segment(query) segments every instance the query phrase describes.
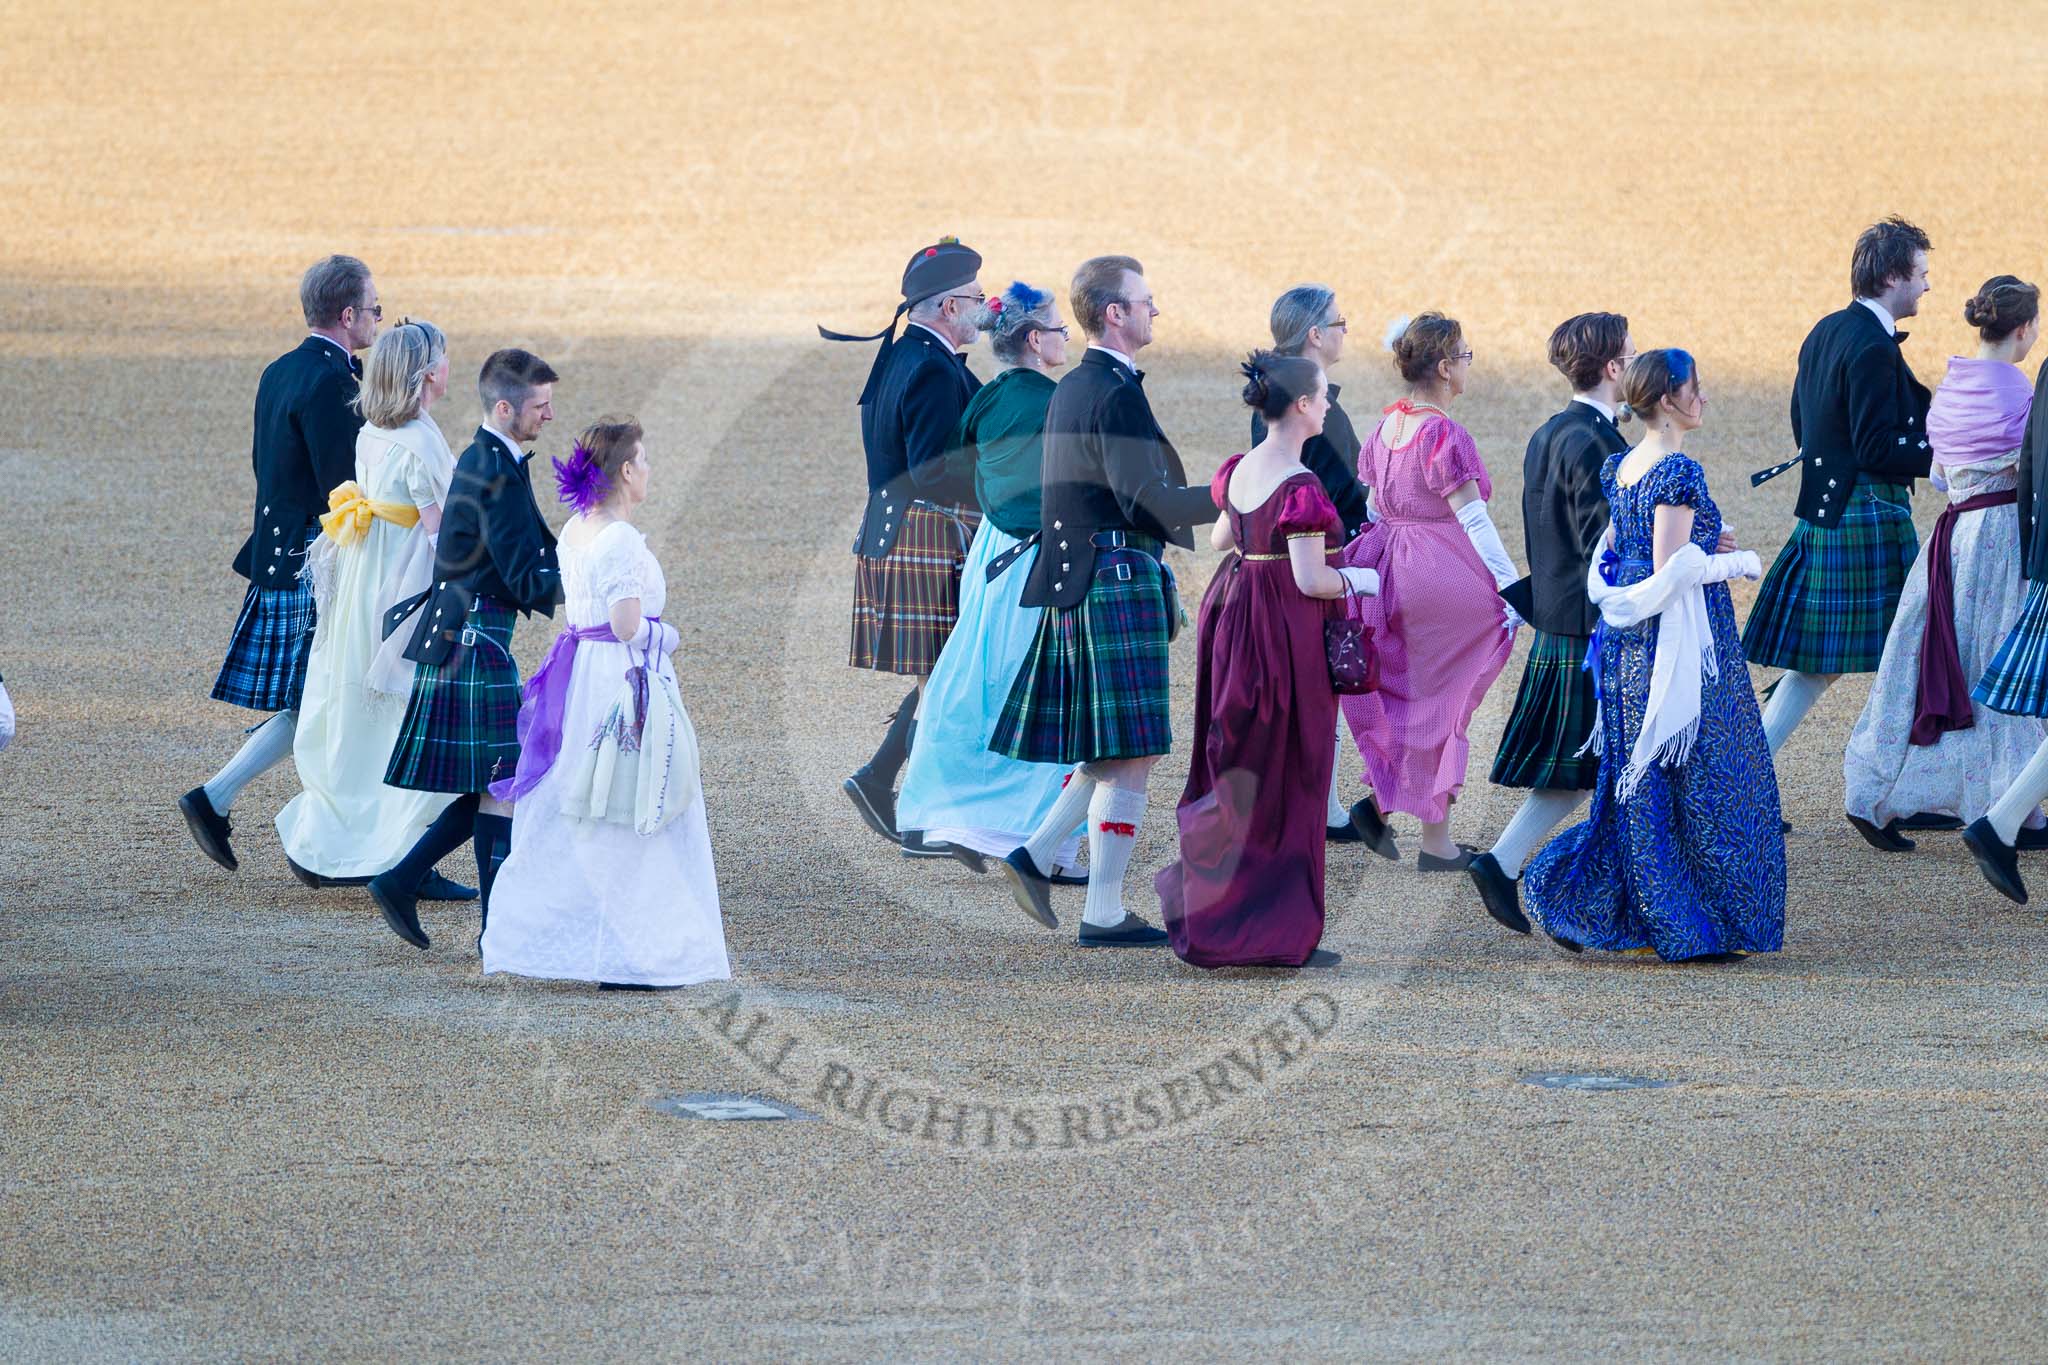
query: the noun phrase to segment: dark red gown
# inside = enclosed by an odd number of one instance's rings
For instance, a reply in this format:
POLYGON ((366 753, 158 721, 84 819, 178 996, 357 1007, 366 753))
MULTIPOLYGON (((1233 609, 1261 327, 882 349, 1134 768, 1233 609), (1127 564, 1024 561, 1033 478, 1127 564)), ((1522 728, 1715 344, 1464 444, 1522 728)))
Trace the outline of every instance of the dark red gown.
POLYGON ((1228 504, 1227 487, 1239 455, 1218 471, 1211 491, 1229 515, 1240 552, 1218 570, 1199 613, 1197 690, 1190 774, 1177 810, 1181 855, 1154 878, 1172 948, 1183 959, 1198 966, 1303 965, 1324 931, 1325 822, 1338 710, 1325 656, 1324 625, 1335 605, 1300 592, 1288 558, 1288 537, 1321 533, 1330 552, 1341 548, 1342 522, 1315 475, 1305 471, 1286 480, 1257 509, 1242 514, 1228 504))

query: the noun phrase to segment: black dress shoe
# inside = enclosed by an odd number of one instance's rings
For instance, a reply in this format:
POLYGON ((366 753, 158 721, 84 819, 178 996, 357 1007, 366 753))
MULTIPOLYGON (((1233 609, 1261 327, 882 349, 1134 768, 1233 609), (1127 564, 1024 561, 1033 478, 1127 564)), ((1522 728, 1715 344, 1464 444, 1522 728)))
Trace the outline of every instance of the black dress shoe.
POLYGON ((1747 955, 1743 952, 1730 950, 1697 955, 1684 961, 1692 963, 1709 964, 1725 964, 1743 961, 1747 955))
POLYGON ((1037 866, 1025 848, 1020 846, 1002 859, 1002 868, 1017 906, 1033 920, 1046 928, 1058 928, 1058 922, 1051 903, 1051 880, 1037 866))
POLYGON ((1354 824, 1347 819, 1345 824, 1334 826, 1326 826, 1326 842, 1339 844, 1364 843, 1365 837, 1354 824))
POLYGON ((2016 851, 1999 838, 1987 817, 1972 822, 1962 833, 1962 839, 1970 850, 1981 872, 1992 887, 2016 903, 2024 905, 2028 902, 2028 895, 2019 871, 2016 851))
POLYGON ((1350 807, 1350 819, 1363 841, 1374 853, 1389 860, 1399 860, 1399 851, 1386 819, 1377 806, 1374 796, 1370 793, 1350 807))
POLYGON ((1573 956, 1581 955, 1585 950, 1582 944, 1553 932, 1546 924, 1544 928, 1547 939, 1556 949, 1573 956))
POLYGON ((193 789, 180 798, 177 804, 195 841, 203 853, 225 869, 233 871, 238 870, 238 861, 230 845, 231 824, 228 818, 215 810, 201 785, 193 789))
POLYGON ((1525 935, 1531 934, 1531 924, 1519 906, 1518 883, 1507 875, 1492 852, 1484 852, 1473 857, 1467 870, 1480 894, 1487 913, 1498 923, 1514 932, 1525 935))
POLYGON ((1316 948, 1302 965, 1304 969, 1323 969, 1332 968, 1342 963, 1342 954, 1332 950, 1316 948))
POLYGON ((464 902, 476 900, 480 894, 477 889, 459 883, 442 875, 436 870, 431 870, 421 881, 415 893, 417 899, 444 902, 464 902))
POLYGON ((984 855, 964 846, 944 841, 926 840, 921 831, 904 833, 901 856, 907 859, 954 859, 977 874, 986 872, 987 865, 984 855))
POLYGON ((285 858, 289 869, 295 880, 310 888, 321 889, 329 885, 327 879, 301 866, 287 854, 285 858))
POLYGON ((946 859, 958 856, 954 845, 941 840, 927 840, 921 831, 907 831, 900 835, 902 857, 916 859, 946 859))
POLYGON ((1449 858, 1438 857, 1425 851, 1418 853, 1418 870, 1428 873, 1462 871, 1468 869, 1479 850, 1470 846, 1459 844, 1458 853, 1449 858))
POLYGON ((899 844, 903 842, 895 827, 895 797, 893 792, 862 770, 844 781, 841 786, 853 803, 861 819, 872 831, 890 842, 899 844))
POLYGON ((1115 926, 1101 927, 1083 923, 1079 928, 1077 942, 1084 947, 1155 947, 1167 944, 1170 938, 1165 931, 1126 911, 1123 920, 1115 926))
POLYGON ((416 948, 426 950, 431 944, 417 917, 416 889, 391 886, 388 873, 371 880, 366 888, 392 932, 416 948))
POLYGON ((648 992, 666 991, 682 989, 678 986, 661 986, 649 984, 606 982, 600 981, 598 985, 599 991, 648 992))
POLYGON ((1781 818, 1780 825, 1780 832, 1781 836, 1788 834, 1792 831, 1792 827, 1789 821, 1781 818))
POLYGON ((2016 850, 2036 850, 2048 848, 2048 827, 2036 828, 2031 829, 2024 826, 2016 833, 2014 846, 2016 850))
POLYGON ((1965 822, 1959 817, 1945 813, 1917 812, 1893 820, 1890 827, 1896 830, 1939 832, 1959 831, 1965 827, 1965 822))
POLYGON ((1087 887, 1089 878, 1085 870, 1064 870, 1057 867, 1046 879, 1054 886, 1087 887))
POLYGON ((1894 852, 1910 852, 1916 847, 1915 843, 1896 832, 1898 822, 1894 821, 1882 828, 1875 826, 1871 821, 1853 814, 1846 814, 1845 818, 1871 846, 1881 851, 1894 852))

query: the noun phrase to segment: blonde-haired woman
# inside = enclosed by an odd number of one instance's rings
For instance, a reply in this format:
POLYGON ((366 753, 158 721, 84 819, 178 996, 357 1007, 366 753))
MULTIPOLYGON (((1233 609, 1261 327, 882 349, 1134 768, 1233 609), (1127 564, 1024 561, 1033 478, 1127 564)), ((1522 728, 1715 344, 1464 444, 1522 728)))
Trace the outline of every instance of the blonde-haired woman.
MULTIPOLYGON (((399 601, 425 589, 455 458, 429 410, 447 392, 449 369, 445 336, 430 322, 408 320, 380 335, 370 353, 357 402, 365 422, 357 438, 354 480, 331 491, 321 533, 306 556, 317 599, 317 623, 292 752, 303 789, 278 815, 277 829, 293 873, 309 885, 362 882, 396 864, 450 799, 449 795, 392 788, 382 778, 403 717, 410 677, 381 659, 384 614, 399 601)), ((475 893, 429 873, 420 894, 435 899, 470 899, 475 893)))

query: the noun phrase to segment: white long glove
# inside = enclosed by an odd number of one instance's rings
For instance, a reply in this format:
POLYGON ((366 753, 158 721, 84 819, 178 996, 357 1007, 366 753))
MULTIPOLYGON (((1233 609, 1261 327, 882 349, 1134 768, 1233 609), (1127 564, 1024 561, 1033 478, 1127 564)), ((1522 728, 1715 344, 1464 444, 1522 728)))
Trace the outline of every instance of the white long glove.
POLYGON ((16 726, 15 713, 4 683, 0 683, 0 750, 4 750, 14 737, 16 726))
POLYGON ((1755 551, 1744 549, 1731 552, 1714 554, 1707 557, 1707 568, 1702 583, 1721 583, 1737 578, 1760 579, 1763 571, 1759 557, 1755 551))
POLYGON ((1455 510, 1457 518, 1482 561, 1493 577, 1497 588, 1508 586, 1520 578, 1492 522, 1485 501, 1476 498, 1455 510))
POLYGON ((1376 569, 1368 567, 1341 567, 1337 571, 1344 582, 1352 595, 1375 596, 1380 593, 1380 577, 1376 569))
POLYGON ((645 617, 640 628, 628 643, 631 648, 665 656, 671 654, 678 648, 680 641, 679 631, 669 624, 645 617))

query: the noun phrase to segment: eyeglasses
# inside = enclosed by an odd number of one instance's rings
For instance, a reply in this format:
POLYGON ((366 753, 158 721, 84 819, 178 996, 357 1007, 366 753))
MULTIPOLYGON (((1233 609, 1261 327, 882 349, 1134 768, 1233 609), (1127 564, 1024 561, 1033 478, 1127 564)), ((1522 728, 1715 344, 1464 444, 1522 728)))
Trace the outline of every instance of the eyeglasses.
POLYGON ((1474 356, 1474 352, 1470 350, 1459 352, 1451 355, 1445 358, 1453 363, 1460 362, 1469 362, 1473 360, 1474 356))
POLYGON ((1128 309, 1134 310, 1141 307, 1150 308, 1154 305, 1154 298, 1148 295, 1140 299, 1132 299, 1120 298, 1111 300, 1110 303, 1119 304, 1128 309))
POLYGON ((986 292, 977 291, 971 294, 965 293, 952 293, 941 296, 942 300, 947 299, 960 299, 979 304, 987 302, 986 292))
POLYGON ((1070 327, 1064 324, 1056 326, 1046 326, 1034 324, 1032 330, 1037 332, 1057 334, 1063 338, 1070 338, 1070 327))
POLYGON ((1638 357, 1637 353, 1630 352, 1618 356, 1614 359, 1625 367, 1633 363, 1638 357))
POLYGON ((1332 321, 1319 324, 1321 330, 1333 330, 1348 331, 1348 325, 1347 320, 1341 317, 1332 321))
POLYGON ((378 321, 383 321, 383 310, 380 303, 369 305, 356 305, 356 311, 367 313, 374 319, 378 321))

